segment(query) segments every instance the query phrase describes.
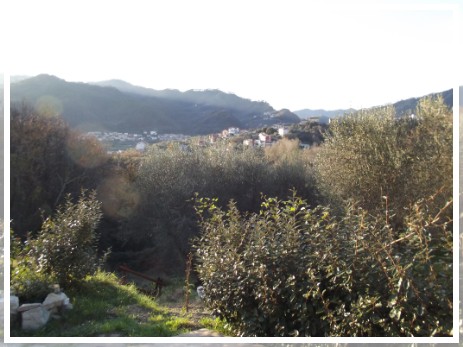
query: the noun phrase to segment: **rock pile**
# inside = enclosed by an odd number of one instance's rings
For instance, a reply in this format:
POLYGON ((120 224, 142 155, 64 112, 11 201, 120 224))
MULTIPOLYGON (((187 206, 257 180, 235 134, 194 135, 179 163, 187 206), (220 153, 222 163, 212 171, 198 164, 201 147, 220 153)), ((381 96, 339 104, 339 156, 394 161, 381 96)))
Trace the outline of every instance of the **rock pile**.
POLYGON ((54 318, 59 319, 65 310, 72 309, 72 305, 65 293, 61 292, 59 285, 54 285, 53 288, 54 291, 48 295, 42 303, 26 303, 19 306, 19 298, 14 295, 10 295, 10 310, 12 317, 12 321, 17 320, 20 316, 21 322, 21 326, 23 330, 35 330, 40 328, 48 322, 50 318, 54 318))

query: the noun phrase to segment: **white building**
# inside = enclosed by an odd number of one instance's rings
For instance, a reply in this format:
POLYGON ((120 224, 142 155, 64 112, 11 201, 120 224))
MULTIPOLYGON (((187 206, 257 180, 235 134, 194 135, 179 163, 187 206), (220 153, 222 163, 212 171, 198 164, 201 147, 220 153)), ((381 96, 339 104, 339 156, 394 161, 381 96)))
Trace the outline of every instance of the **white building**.
POLYGON ((278 134, 283 137, 284 136, 288 134, 289 133, 289 129, 285 127, 279 127, 278 130, 278 134))
POLYGON ((135 147, 135 149, 141 152, 144 152, 146 148, 146 146, 147 146, 145 142, 138 142, 135 147))
POLYGON ((272 141, 271 136, 265 133, 259 133, 259 140, 262 142, 266 143, 270 143, 272 141))

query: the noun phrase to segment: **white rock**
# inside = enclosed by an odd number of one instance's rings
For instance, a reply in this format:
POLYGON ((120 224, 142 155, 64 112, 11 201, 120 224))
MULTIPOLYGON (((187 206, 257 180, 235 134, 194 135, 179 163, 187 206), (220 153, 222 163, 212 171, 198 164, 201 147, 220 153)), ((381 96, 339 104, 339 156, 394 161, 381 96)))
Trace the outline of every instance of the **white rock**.
POLYGON ((19 298, 17 296, 13 295, 11 295, 10 298, 10 314, 16 314, 19 307, 19 298))
POLYGON ((26 303, 27 307, 22 307, 26 305, 22 305, 17 311, 22 312, 22 329, 27 330, 35 330, 40 328, 45 325, 48 321, 50 317, 49 311, 44 308, 42 304, 27 304, 26 303), (21 307, 24 309, 21 310, 21 307))
POLYGON ((48 294, 46 298, 42 304, 47 310, 50 310, 57 309, 65 305, 65 302, 69 302, 69 298, 65 295, 67 294, 60 292, 62 293, 52 293, 48 294))
POLYGON ((25 303, 27 304, 23 304, 16 310, 21 313, 22 313, 32 309, 34 309, 43 305, 40 303, 25 303))

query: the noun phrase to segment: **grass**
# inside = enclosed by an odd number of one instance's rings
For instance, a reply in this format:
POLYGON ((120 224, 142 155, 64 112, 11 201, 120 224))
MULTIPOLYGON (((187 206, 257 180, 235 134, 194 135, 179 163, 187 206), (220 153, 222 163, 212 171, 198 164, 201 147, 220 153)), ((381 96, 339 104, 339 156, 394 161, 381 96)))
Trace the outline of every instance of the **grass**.
POLYGON ((202 326, 211 330, 212 330, 216 331, 222 335, 227 336, 234 336, 229 328, 227 328, 226 322, 223 321, 219 318, 204 317, 199 321, 202 326))
POLYGON ((87 337, 102 336, 155 337, 168 336, 175 336, 193 330, 205 327, 220 331, 222 323, 213 319, 198 320, 191 314, 182 314, 181 310, 174 310, 167 304, 177 299, 176 306, 183 305, 183 296, 178 303, 178 293, 182 291, 177 283, 166 290, 163 299, 159 301, 139 292, 134 284, 124 285, 120 284, 115 274, 99 272, 95 275, 87 277, 78 288, 65 293, 70 297, 73 309, 66 312, 60 320, 51 319, 43 328, 31 332, 23 331, 17 326, 11 330, 11 336, 49 336, 58 337, 83 336, 87 337))

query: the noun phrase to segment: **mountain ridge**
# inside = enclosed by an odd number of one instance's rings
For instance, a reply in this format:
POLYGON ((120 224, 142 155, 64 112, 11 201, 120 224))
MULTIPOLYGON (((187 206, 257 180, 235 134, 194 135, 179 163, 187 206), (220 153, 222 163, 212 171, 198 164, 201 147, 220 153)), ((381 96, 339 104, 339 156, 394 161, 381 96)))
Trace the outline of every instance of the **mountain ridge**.
POLYGON ((61 111, 64 118, 72 127, 77 127, 85 131, 103 131, 134 132, 153 130, 163 133, 181 133, 189 135, 208 134, 221 131, 226 128, 239 125, 243 128, 250 128, 279 123, 298 123, 300 120, 298 116, 288 111, 276 111, 267 103, 242 98, 234 94, 226 93, 219 90, 192 91, 182 92, 173 90, 157 91, 147 88, 134 86, 124 81, 118 80, 119 89, 112 85, 98 85, 94 83, 69 82, 52 75, 41 74, 37 76, 11 84, 11 101, 16 102, 25 100, 35 106, 42 103, 47 102, 61 111))
MULTIPOLYGON (((135 132, 155 130, 161 133, 182 133, 188 135, 201 135, 219 132, 229 127, 255 128, 279 124, 293 124, 312 117, 317 118, 320 123, 328 123, 330 118, 357 111, 353 109, 323 110, 304 109, 292 112, 288 109, 276 110, 265 101, 254 101, 215 89, 193 89, 182 92, 176 89, 157 90, 131 84, 119 79, 88 83, 80 82, 68 82, 54 75, 42 74, 35 77, 12 79, 10 95, 12 103, 26 101, 35 106, 45 104, 49 109, 55 107, 57 113, 61 113, 70 126, 79 128, 84 131, 104 131, 135 132)), ((398 116, 413 112, 421 96, 398 101, 393 104, 398 116)), ((453 94, 451 89, 443 92, 428 94, 428 96, 442 95, 446 104, 452 108, 453 94)), ((463 90, 460 86, 460 96, 463 90)))

